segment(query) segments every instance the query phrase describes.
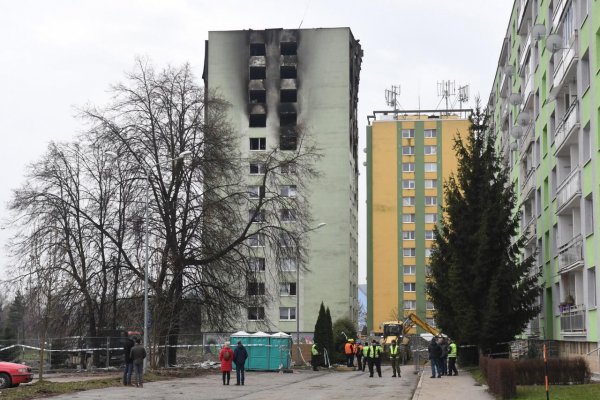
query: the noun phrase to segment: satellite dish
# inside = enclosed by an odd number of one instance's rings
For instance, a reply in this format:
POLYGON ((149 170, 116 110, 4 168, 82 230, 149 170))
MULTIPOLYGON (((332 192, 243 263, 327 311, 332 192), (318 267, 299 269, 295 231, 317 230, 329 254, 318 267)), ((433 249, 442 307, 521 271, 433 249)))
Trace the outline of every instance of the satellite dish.
POLYGON ((547 37, 546 42, 546 49, 553 53, 554 53, 561 49, 562 47, 563 41, 562 37, 556 34, 552 34, 547 37))
POLYGON ((363 162, 362 164, 363 166, 367 166, 367 162, 363 162))
POLYGON ((517 143, 515 142, 511 142, 509 146, 510 150, 514 150, 513 151, 517 149, 517 143))
POLYGON ((522 100, 522 96, 518 93, 514 92, 516 93, 511 93, 509 97, 508 98, 509 103, 512 105, 517 105, 521 103, 523 99, 522 100))
POLYGON ((546 36, 546 29, 545 25, 541 24, 537 24, 532 27, 531 33, 532 37, 535 41, 539 41, 542 38, 546 36))
POLYGON ((512 127, 511 132, 511 136, 512 136, 516 139, 520 138, 521 137, 523 132, 523 128, 521 126, 517 125, 516 125, 512 127))
POLYGON ((510 65, 508 65, 504 67, 504 72, 506 76, 512 77, 514 73, 514 66, 510 65))
POLYGON ((528 111, 523 111, 518 115, 517 120, 518 124, 522 126, 525 126, 529 124, 531 120, 531 117, 528 111))

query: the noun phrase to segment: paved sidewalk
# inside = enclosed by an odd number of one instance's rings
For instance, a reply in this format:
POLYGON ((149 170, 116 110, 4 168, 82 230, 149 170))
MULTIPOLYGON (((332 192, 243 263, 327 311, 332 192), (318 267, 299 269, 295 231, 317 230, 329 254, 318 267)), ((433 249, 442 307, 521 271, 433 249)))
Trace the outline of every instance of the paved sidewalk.
POLYGON ((431 370, 428 363, 421 376, 414 394, 411 400, 466 400, 494 400, 494 397, 487 391, 485 386, 479 386, 469 373, 463 370, 459 369, 459 376, 443 376, 440 378, 430 378, 431 370))

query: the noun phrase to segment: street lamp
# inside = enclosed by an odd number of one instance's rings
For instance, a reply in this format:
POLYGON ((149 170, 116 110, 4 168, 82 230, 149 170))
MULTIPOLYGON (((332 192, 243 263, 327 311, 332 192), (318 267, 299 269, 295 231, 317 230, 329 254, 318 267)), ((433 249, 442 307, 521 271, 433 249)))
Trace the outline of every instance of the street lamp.
MULTIPOLYGON (((148 330, 149 315, 148 308, 148 284, 149 252, 149 206, 151 170, 162 163, 153 163, 148 171, 140 162, 138 164, 146 174, 145 203, 145 209, 144 213, 145 217, 145 239, 144 280, 144 316, 143 339, 143 345, 145 349, 148 349, 148 330)), ((192 152, 188 150, 181 152, 177 157, 164 161, 163 163, 171 162, 182 159, 192 154, 192 152)), ((118 158, 118 154, 112 151, 105 151, 106 154, 114 158, 118 158)), ((144 360, 144 364, 143 368, 145 373, 147 370, 148 359, 147 356, 144 360)))
MULTIPOLYGON (((296 334, 298 354, 299 356, 301 355, 300 344, 300 309, 299 311, 300 305, 300 269, 298 264, 296 267, 296 334)), ((323 227, 328 224, 321 222, 316 226, 312 228, 305 231, 301 232, 301 235, 305 234, 309 232, 317 230, 323 227)))

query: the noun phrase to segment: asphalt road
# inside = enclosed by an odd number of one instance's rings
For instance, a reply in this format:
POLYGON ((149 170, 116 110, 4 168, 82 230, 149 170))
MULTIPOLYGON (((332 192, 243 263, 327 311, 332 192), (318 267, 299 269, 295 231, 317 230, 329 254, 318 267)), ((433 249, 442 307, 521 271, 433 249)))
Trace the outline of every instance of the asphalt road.
POLYGON ((245 386, 235 386, 235 372, 229 386, 223 386, 220 372, 207 376, 148 383, 143 388, 127 387, 119 387, 81 392, 52 398, 64 400, 69 399, 94 400, 115 399, 163 399, 167 400, 192 399, 212 399, 216 400, 237 399, 251 400, 308 399, 312 400, 359 399, 411 399, 417 383, 417 375, 413 374, 414 366, 402 366, 402 378, 392 378, 391 368, 385 365, 382 369, 383 378, 369 378, 368 371, 364 373, 356 371, 336 372, 323 370, 316 372, 309 370, 297 370, 292 373, 247 372, 245 386))

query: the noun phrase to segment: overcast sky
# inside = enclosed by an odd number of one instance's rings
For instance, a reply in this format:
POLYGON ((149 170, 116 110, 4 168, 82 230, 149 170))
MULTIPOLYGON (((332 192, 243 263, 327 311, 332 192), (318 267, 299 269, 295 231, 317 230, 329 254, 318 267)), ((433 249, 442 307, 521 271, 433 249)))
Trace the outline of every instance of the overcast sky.
MULTIPOLYGON (((350 27, 364 50, 359 92, 360 149, 365 147, 366 116, 376 109, 385 109, 384 90, 393 84, 401 85, 400 105, 407 110, 417 108, 420 100, 421 108, 437 108, 438 102, 436 83, 442 80, 454 80, 458 84, 469 84, 473 95, 479 94, 487 101, 513 0, 378 0, 360 1, 294 0, 215 1, 157 0, 0 0, 0 130, 2 141, 0 148, 0 220, 7 229, 0 232, 0 270, 10 264, 4 247, 10 230, 6 205, 13 189, 22 184, 26 165, 39 158, 50 140, 69 141, 84 128, 76 116, 76 108, 92 103, 100 105, 106 102, 108 85, 123 80, 124 72, 132 70, 135 56, 146 56, 158 67, 190 62, 200 82, 204 57, 204 44, 209 30, 230 30, 280 28, 350 27)), ((365 191, 360 192, 360 283, 365 282, 365 191)), ((360 151, 361 173, 364 154, 360 151)), ((363 172, 361 189, 365 188, 363 172)))

